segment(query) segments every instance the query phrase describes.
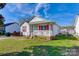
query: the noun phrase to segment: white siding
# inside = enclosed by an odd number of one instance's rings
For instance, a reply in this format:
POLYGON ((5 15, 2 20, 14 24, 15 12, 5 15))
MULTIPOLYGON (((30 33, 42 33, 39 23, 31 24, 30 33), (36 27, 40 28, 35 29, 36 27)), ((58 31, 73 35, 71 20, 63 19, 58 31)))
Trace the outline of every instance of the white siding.
POLYGON ((23 34, 21 35, 28 36, 30 35, 30 30, 29 25, 26 21, 25 23, 21 25, 20 32, 23 34), (28 27, 26 28, 26 32, 23 32, 22 29, 23 25, 24 26, 28 27))
POLYGON ((76 20, 75 29, 76 35, 78 35, 79 37, 79 16, 77 16, 76 20))
POLYGON ((50 35, 49 32, 50 34, 49 30, 33 30, 32 34, 34 35, 41 36, 49 36, 50 35))
POLYGON ((14 31, 19 32, 20 32, 20 27, 16 22, 15 24, 11 24, 11 25, 5 27, 6 34, 8 32, 13 33, 14 31))
POLYGON ((74 34, 74 29, 70 29, 69 31, 68 29, 69 34, 74 34))
POLYGON ((67 34, 68 30, 67 32, 67 29, 62 29, 61 28, 60 33, 65 34, 67 34))
POLYGON ((50 25, 49 30, 34 30, 33 28, 33 30, 30 28, 28 23, 26 21, 21 27, 21 31, 22 35, 29 36, 30 34, 34 36, 36 35, 39 36, 53 36, 57 35, 60 31, 59 26, 53 24, 52 29, 50 25), (22 27, 24 26, 27 26, 27 31, 25 32, 22 31, 22 27), (30 33, 30 31, 31 31, 31 32, 30 33))
POLYGON ((52 26, 53 30, 53 34, 51 35, 55 35, 54 36, 60 33, 60 27, 57 25, 53 24, 53 28, 52 26))

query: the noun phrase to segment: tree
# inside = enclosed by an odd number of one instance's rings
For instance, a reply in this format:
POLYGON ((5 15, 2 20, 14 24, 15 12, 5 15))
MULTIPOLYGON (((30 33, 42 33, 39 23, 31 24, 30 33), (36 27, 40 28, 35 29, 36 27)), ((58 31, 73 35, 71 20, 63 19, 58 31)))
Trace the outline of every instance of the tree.
POLYGON ((7 3, 0 3, 0 9, 3 9, 6 4, 7 3))
MULTIPOLYGON (((3 24, 4 20, 4 18, 0 13, 0 26, 3 26, 4 22, 3 24)), ((3 9, 5 7, 6 3, 0 3, 0 9, 3 9)))
POLYGON ((4 18, 1 14, 0 16, 0 26, 3 26, 4 22, 3 24, 4 21, 4 18))
MULTIPOLYGON (((3 35, 5 32, 4 28, 5 30, 4 23, 4 18, 0 13, 0 27, 2 28, 0 32, 0 35, 3 35), (2 29, 3 29, 3 30, 2 31, 2 29)), ((6 4, 4 3, 0 3, 0 9, 3 9, 4 8, 6 4)))

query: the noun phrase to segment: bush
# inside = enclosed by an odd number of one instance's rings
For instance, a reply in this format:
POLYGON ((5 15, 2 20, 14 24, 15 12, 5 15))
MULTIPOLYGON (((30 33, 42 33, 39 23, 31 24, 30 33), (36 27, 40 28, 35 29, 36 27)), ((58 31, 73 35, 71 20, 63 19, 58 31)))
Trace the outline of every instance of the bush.
POLYGON ((9 33, 4 34, 7 36, 11 36, 11 33, 7 32, 9 33))
POLYGON ((57 35, 56 34, 55 39, 60 40, 66 40, 64 39, 69 40, 77 40, 77 38, 70 34, 64 34, 62 35, 57 35))
POLYGON ((0 31, 0 35, 4 35, 4 31, 0 31))

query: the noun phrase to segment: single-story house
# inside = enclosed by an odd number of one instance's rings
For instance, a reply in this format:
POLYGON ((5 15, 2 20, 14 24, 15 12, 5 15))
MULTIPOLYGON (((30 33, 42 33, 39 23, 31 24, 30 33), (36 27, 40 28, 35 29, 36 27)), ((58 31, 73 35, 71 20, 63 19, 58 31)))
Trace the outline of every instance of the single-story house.
POLYGON ((60 33, 60 26, 54 22, 53 22, 49 20, 44 19, 39 17, 33 17, 30 21, 26 21, 23 23, 21 25, 20 29, 21 35, 28 36, 44 36, 49 37, 54 36, 60 33))
POLYGON ((62 34, 66 34, 67 33, 67 29, 63 28, 63 30, 61 27, 60 33, 62 34))
POLYGON ((20 27, 18 23, 14 22, 10 23, 4 24, 5 29, 5 33, 11 33, 16 32, 20 32, 20 27))

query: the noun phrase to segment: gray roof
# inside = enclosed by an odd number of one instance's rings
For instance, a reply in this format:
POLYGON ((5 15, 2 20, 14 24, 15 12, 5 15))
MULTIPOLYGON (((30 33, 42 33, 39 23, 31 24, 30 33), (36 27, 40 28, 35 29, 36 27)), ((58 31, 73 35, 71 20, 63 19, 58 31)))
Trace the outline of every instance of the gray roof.
POLYGON ((16 23, 17 24, 19 23, 13 22, 11 23, 4 24, 4 27, 7 26, 11 25, 16 23))

